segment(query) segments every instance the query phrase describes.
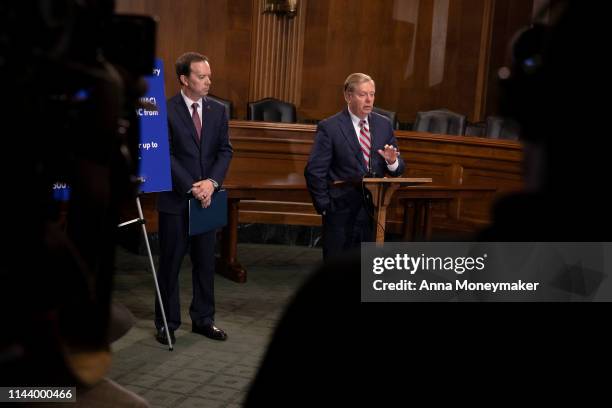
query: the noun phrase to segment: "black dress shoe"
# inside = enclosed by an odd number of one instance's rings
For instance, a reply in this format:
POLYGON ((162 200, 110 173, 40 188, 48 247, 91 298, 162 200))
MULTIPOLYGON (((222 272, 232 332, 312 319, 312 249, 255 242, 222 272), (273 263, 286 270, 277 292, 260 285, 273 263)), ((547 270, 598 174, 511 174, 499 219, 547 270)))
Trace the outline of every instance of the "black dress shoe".
POLYGON ((224 341, 228 338, 226 332, 220 329, 213 325, 209 325, 201 326, 194 323, 192 326, 192 332, 203 335, 209 338, 215 340, 224 341))
MULTIPOLYGON (((158 342, 165 345, 168 345, 168 342, 166 332, 164 327, 162 327, 158 329, 156 334, 155 337, 158 342)), ((176 343, 175 335, 174 334, 174 330, 170 329, 169 328, 170 338, 173 345, 176 343)))

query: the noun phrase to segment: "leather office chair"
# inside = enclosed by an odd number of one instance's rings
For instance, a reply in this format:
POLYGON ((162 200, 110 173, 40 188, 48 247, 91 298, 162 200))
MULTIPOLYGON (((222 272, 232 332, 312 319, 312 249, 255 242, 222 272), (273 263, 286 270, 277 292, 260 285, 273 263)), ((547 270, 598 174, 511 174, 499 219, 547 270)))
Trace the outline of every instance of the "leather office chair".
POLYGON ((478 137, 485 137, 486 131, 486 124, 483 122, 480 122, 476 123, 468 123, 466 127, 465 134, 465 136, 478 137))
POLYGON ((210 94, 206 97, 219 102, 225 106, 227 119, 229 121, 233 116, 233 105, 231 101, 210 94))
POLYGON ((295 105, 273 98, 265 98, 258 101, 247 103, 247 120, 259 121, 290 123, 295 123, 297 118, 295 105))
POLYGON ((386 117, 391 121, 392 127, 395 131, 399 129, 399 122, 397 118, 396 112, 386 110, 381 108, 375 107, 373 109, 374 112, 386 117))
POLYGON ((424 112, 418 112, 417 115, 413 130, 417 131, 453 135, 464 135, 467 121, 466 116, 443 109, 424 112))
POLYGON ((495 139, 518 140, 520 136, 520 125, 515 121, 511 119, 497 116, 488 116, 486 122, 486 129, 485 133, 486 137, 490 138, 495 139))

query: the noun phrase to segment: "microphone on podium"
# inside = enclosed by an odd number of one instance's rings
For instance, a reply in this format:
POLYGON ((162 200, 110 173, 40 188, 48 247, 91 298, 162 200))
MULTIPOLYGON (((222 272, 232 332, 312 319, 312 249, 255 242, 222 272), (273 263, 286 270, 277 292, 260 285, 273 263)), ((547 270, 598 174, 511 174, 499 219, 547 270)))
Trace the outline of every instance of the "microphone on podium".
POLYGON ((378 176, 372 167, 372 154, 370 154, 368 161, 367 171, 364 177, 365 178, 377 178, 378 176))

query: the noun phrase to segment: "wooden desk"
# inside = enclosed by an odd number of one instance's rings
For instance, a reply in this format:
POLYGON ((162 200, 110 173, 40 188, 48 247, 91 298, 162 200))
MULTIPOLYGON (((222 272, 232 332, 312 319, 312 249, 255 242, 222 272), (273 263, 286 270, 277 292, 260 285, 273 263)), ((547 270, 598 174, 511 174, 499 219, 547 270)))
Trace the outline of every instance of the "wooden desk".
MULTIPOLYGON (((367 188, 372 192, 377 211, 377 221, 376 242, 384 242, 384 227, 386 223, 386 211, 393 195, 405 205, 404 229, 404 236, 405 240, 420 239, 431 240, 432 218, 432 203, 439 200, 451 200, 459 198, 480 197, 484 194, 492 196, 495 192, 495 188, 477 187, 447 186, 439 186, 423 185, 431 182, 430 178, 387 178, 383 179, 366 179, 367 188), (412 210, 408 207, 410 203, 415 204, 412 210)), ((299 203, 310 197, 305 185, 300 183, 289 183, 285 181, 279 180, 280 184, 229 183, 223 186, 228 190, 228 225, 222 230, 221 249, 221 256, 217 261, 217 272, 223 276, 235 282, 244 283, 247 279, 247 272, 237 259, 237 251, 239 211, 240 200, 264 200, 281 197, 283 201, 299 203)))
POLYGON ((237 236, 239 216, 239 205, 241 200, 260 200, 275 199, 277 202, 282 195, 282 201, 291 202, 303 202, 305 197, 309 197, 305 184, 282 184, 260 184, 248 183, 240 184, 231 182, 224 184, 224 188, 228 191, 228 225, 222 230, 221 249, 221 257, 217 260, 216 271, 225 277, 233 281, 240 283, 246 282, 247 278, 247 271, 239 262, 237 258, 237 236))
POLYGON ((492 200, 497 190, 495 188, 485 187, 447 186, 424 185, 403 186, 396 190, 395 194, 398 201, 403 202, 404 210, 403 241, 423 240, 427 241, 431 240, 432 230, 432 216, 433 210, 432 206, 435 201, 446 201, 455 200, 459 198, 477 198, 481 199, 492 200))

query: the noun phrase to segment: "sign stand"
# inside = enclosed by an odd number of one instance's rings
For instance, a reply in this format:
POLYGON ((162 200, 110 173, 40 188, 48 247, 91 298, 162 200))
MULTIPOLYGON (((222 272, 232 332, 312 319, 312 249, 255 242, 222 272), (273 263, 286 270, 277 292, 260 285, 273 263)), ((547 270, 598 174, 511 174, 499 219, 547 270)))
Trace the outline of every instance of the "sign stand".
POLYGON ((136 202, 139 218, 138 218, 119 224, 118 227, 123 227, 135 224, 140 224, 142 228, 143 233, 150 264, 156 289, 158 302, 161 310, 163 322, 168 342, 169 350, 173 352, 173 345, 171 340, 161 296, 157 277, 152 254, 145 224, 147 223, 144 218, 140 200, 140 199, 137 195, 136 202))

